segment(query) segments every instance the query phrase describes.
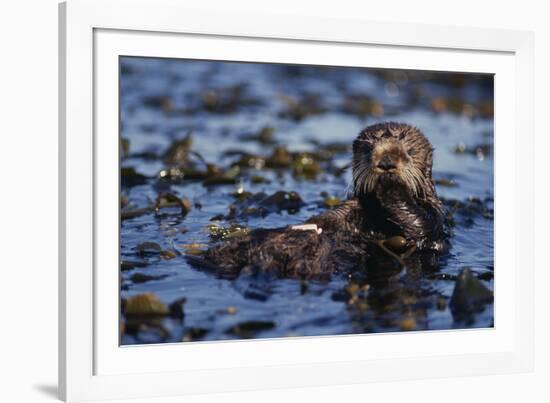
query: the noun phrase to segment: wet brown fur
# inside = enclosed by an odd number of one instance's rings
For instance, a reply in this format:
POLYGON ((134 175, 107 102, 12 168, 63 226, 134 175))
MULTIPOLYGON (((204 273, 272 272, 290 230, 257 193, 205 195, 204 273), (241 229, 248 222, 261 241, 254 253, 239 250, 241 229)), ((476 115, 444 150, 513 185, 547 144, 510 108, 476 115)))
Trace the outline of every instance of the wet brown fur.
POLYGON ((361 132, 353 143, 353 191, 348 200, 336 208, 308 219, 305 224, 315 224, 322 229, 322 234, 312 230, 299 230, 288 227, 273 229, 257 229, 242 237, 208 249, 203 257, 190 259, 193 264, 213 269, 219 276, 233 278, 244 270, 258 269, 272 273, 280 277, 307 278, 325 278, 336 272, 348 272, 365 266, 369 256, 369 246, 373 241, 400 234, 419 250, 439 252, 444 248, 446 235, 441 203, 437 196, 432 179, 433 148, 423 134, 417 129, 409 125, 397 123, 383 123, 368 127, 361 132))

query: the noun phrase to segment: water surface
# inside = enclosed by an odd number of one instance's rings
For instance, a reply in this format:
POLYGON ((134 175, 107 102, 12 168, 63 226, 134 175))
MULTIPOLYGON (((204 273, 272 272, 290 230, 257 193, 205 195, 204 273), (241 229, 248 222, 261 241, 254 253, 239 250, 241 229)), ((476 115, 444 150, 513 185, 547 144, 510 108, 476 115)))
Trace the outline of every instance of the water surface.
MULTIPOLYGON (((121 269, 121 296, 124 300, 145 292, 153 292, 165 305, 185 296, 184 318, 163 318, 148 326, 127 327, 120 343, 126 344, 228 339, 246 337, 267 338, 272 337, 485 327, 493 326, 493 304, 489 303, 477 312, 466 317, 454 316, 449 304, 458 274, 468 267, 486 288, 493 290, 493 118, 492 113, 493 91, 492 77, 471 75, 360 69, 135 58, 121 58, 121 137, 129 142, 128 152, 121 160, 121 168, 131 167, 146 177, 142 184, 121 188, 130 203, 124 209, 145 207, 154 203, 159 193, 168 191, 193 202, 192 210, 184 217, 178 208, 166 208, 121 221, 121 261, 140 262, 138 267, 121 269), (436 270, 413 280, 404 272, 398 279, 383 286, 371 286, 360 290, 355 300, 339 297, 350 285, 348 279, 336 277, 327 282, 319 282, 244 276, 236 280, 225 280, 190 266, 182 255, 193 245, 204 247, 213 243, 208 226, 238 224, 248 228, 275 227, 299 223, 327 209, 322 202, 328 195, 345 199, 351 176, 349 169, 338 175, 322 164, 322 171, 313 178, 294 176, 292 169, 247 171, 238 174, 236 184, 207 187, 200 181, 181 181, 177 183, 159 183, 159 172, 168 167, 162 156, 173 142, 191 133, 194 164, 212 163, 226 171, 241 156, 234 151, 268 157, 278 145, 292 152, 316 152, 328 143, 350 144, 364 126, 386 120, 394 120, 418 126, 434 145, 434 178, 438 181, 437 192, 444 199, 454 222, 451 251, 438 262, 436 270), (230 220, 211 220, 227 215, 235 191, 272 194, 278 191, 296 191, 306 204, 301 208, 230 220), (136 249, 142 242, 155 242, 164 250, 176 251, 177 257, 167 259, 157 253, 141 254, 136 249), (273 128, 273 145, 243 138, 266 127, 273 128), (230 102, 222 108, 218 99, 236 89, 240 92, 232 107, 230 102), (314 103, 311 113, 292 110, 294 103, 314 103), (250 178, 256 174, 270 182, 256 183, 250 178), (249 290, 259 290, 252 298, 249 290)), ((352 157, 348 149, 332 155, 329 166, 343 169, 352 157)))

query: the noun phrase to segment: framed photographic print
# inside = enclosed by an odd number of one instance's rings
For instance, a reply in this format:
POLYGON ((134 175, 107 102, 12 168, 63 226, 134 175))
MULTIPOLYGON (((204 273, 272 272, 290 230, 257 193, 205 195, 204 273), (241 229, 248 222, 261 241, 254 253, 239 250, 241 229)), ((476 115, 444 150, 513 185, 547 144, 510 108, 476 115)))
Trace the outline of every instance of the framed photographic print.
POLYGON ((164 396, 266 388, 327 385, 434 377, 529 371, 533 364, 533 215, 532 34, 524 32, 260 15, 232 15, 187 9, 183 3, 165 0, 113 1, 72 0, 60 6, 60 392, 65 400, 164 396))

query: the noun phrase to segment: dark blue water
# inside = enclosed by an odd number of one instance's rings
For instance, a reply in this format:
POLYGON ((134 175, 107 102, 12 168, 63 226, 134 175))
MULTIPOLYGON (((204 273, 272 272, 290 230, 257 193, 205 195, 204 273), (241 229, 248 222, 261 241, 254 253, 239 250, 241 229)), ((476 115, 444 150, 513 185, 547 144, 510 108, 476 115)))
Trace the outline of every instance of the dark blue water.
MULTIPOLYGON (((434 273, 408 282, 406 271, 397 282, 360 291, 360 302, 343 301, 335 296, 349 285, 346 278, 334 278, 327 282, 255 279, 251 285, 264 291, 264 301, 247 297, 251 279, 224 280, 191 267, 181 255, 168 260, 156 254, 140 256, 135 247, 146 241, 158 243, 161 247, 185 254, 189 248, 204 248, 211 244, 209 225, 229 226, 227 221, 210 221, 216 215, 226 215, 235 191, 264 192, 271 194, 278 190, 299 192, 306 205, 296 212, 283 211, 236 221, 249 228, 276 227, 298 223, 325 210, 321 203, 326 194, 345 198, 351 175, 348 169, 342 176, 323 171, 314 180, 294 177, 290 169, 283 173, 262 169, 256 173, 271 182, 255 184, 250 179, 250 173, 240 176, 239 183, 233 185, 206 187, 199 181, 185 181, 162 188, 198 204, 184 218, 177 208, 169 208, 121 221, 121 260, 140 261, 143 266, 121 271, 121 297, 125 298, 151 291, 165 304, 186 297, 183 320, 166 318, 123 335, 122 344, 230 339, 244 335, 230 330, 243 322, 259 321, 270 325, 253 327, 250 337, 271 337, 484 327, 493 326, 493 305, 489 303, 466 319, 455 316, 449 306, 457 274, 467 266, 489 290, 493 288, 493 158, 492 77, 338 68, 290 67, 271 65, 130 58, 123 58, 121 73, 121 136, 129 141, 129 156, 121 160, 121 167, 133 167, 148 178, 143 184, 123 189, 132 209, 153 204, 159 191, 157 174, 167 166, 160 157, 173 141, 192 133, 192 149, 205 160, 225 169, 239 157, 225 154, 229 150, 238 150, 261 156, 270 155, 275 145, 241 139, 243 134, 256 132, 266 126, 273 127, 273 141, 291 151, 316 151, 320 145, 336 142, 350 144, 360 130, 370 124, 386 120, 395 120, 417 126, 425 133, 435 148, 434 171, 438 193, 450 208, 460 202, 464 209, 452 209, 454 222, 451 252, 441 259, 434 273), (201 101, 206 93, 242 84, 245 95, 234 110, 208 110, 201 101), (303 99, 305 94, 312 94, 323 110, 297 118, 280 113, 289 109, 289 99, 303 99), (366 112, 351 113, 342 106, 358 95, 368 96, 371 103, 366 112), (136 272, 157 278, 142 282, 134 282, 136 272)), ((331 164, 343 168, 350 160, 349 150, 335 155, 331 164)))

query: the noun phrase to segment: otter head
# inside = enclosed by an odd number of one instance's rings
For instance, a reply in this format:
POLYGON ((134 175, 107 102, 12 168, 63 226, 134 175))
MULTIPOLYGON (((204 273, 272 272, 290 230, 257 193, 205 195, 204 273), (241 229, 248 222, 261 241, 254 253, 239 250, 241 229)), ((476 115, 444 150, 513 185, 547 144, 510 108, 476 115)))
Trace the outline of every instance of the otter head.
POLYGON ((400 195, 404 198, 421 199, 433 197, 435 193, 432 177, 433 148, 424 135, 417 129, 409 125, 396 123, 384 123, 367 127, 359 135, 353 143, 353 183, 355 196, 360 198, 372 194, 383 194, 389 191, 400 195))

